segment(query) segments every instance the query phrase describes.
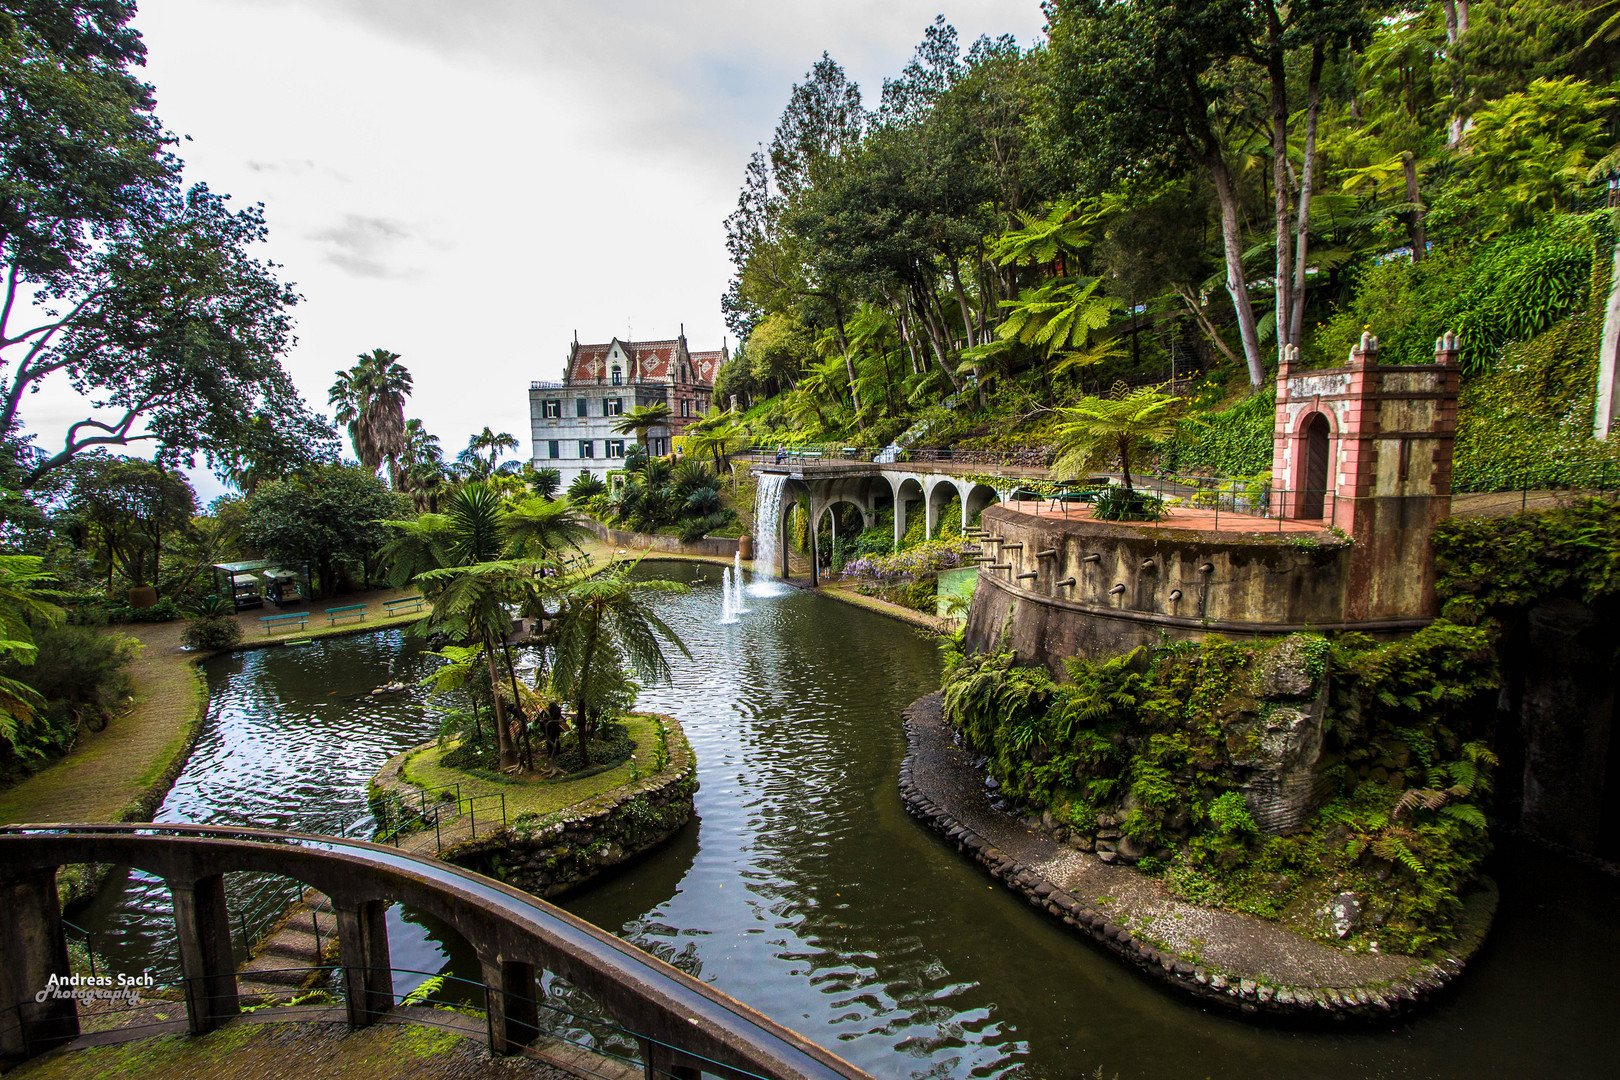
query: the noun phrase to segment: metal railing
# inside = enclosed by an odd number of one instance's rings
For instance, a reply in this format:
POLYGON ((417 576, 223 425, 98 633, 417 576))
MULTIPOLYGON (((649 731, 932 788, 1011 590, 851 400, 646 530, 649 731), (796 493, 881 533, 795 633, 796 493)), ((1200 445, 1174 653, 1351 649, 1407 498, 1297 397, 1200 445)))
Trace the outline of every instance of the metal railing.
MULTIPOLYGON (((881 464, 933 464, 1031 469, 1048 469, 1056 457, 1056 452, 1048 448, 980 449, 965 449, 922 446, 897 450, 893 460, 881 464)), ((754 445, 731 455, 769 464, 790 464, 811 461, 875 463, 876 459, 887 448, 814 443, 784 444, 780 446, 754 445)))
MULTIPOLYGON (((1167 477, 1152 477, 1132 484, 1131 497, 1139 502, 1144 516, 1107 519, 1145 524, 1175 519, 1175 509, 1210 512, 1212 528, 1219 529, 1222 515, 1250 520, 1259 519, 1273 521, 1279 533, 1285 530, 1285 522, 1329 528, 1337 521, 1339 495, 1335 489, 1284 489, 1261 483, 1237 482, 1193 486, 1167 477), (1284 517, 1283 508, 1294 508, 1295 514, 1284 517)), ((1095 517, 1094 504, 1111 495, 1124 499, 1122 484, 1071 484, 1044 482, 1024 485, 1010 494, 1009 501, 1020 503, 1025 512, 1066 517, 1075 514, 1095 517)))
POLYGON ((402 799, 396 803, 384 798, 376 804, 383 822, 375 837, 375 842, 400 847, 402 837, 433 829, 435 833, 435 852, 443 852, 443 824, 447 808, 451 820, 468 815, 470 837, 476 837, 480 804, 484 806, 487 831, 492 829, 497 805, 500 827, 507 825, 507 813, 505 793, 462 795, 459 783, 418 789, 419 804, 413 807, 408 801, 402 799), (437 796, 430 801, 429 796, 434 793, 449 793, 449 797, 437 796))

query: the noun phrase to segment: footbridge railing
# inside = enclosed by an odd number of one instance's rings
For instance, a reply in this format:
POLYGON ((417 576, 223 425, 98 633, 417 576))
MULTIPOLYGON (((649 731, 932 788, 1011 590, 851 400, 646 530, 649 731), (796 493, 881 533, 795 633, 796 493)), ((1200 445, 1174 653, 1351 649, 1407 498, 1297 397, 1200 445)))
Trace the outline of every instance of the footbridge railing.
POLYGON ((129 866, 164 879, 173 897, 187 1025, 191 1033, 207 1032, 241 1011, 223 875, 241 871, 285 876, 328 895, 336 914, 339 955, 338 977, 347 1022, 357 1028, 397 1016, 384 913, 393 901, 437 917, 457 931, 479 956, 485 1000, 485 1034, 493 1054, 520 1053, 542 1031, 539 974, 558 976, 596 1001, 620 1035, 637 1043, 646 1077, 696 1077, 704 1073, 741 1080, 868 1080, 866 1074, 820 1046, 670 965, 532 895, 452 865, 366 841, 274 830, 167 824, 16 825, 0 828, 0 891, 6 916, 0 923, 0 1057, 22 1059, 70 1041, 81 1031, 76 999, 39 993, 53 982, 72 978, 55 881, 60 865, 95 863, 129 866))

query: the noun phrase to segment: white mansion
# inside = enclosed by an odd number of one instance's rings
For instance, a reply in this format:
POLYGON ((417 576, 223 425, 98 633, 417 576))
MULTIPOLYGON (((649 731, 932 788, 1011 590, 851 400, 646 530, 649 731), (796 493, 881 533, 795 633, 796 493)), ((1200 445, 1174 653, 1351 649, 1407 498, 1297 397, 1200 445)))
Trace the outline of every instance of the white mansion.
POLYGON ((648 431, 647 448, 655 457, 671 452, 671 440, 709 409, 718 368, 728 357, 728 349, 691 353, 683 333, 677 339, 646 342, 625 342, 615 338, 604 344, 572 343, 563 381, 533 381, 529 390, 534 467, 558 469, 564 490, 580 473, 589 471, 601 478, 607 470, 620 468, 626 447, 636 439, 613 432, 614 418, 633 407, 664 403, 672 410, 669 423, 648 431))

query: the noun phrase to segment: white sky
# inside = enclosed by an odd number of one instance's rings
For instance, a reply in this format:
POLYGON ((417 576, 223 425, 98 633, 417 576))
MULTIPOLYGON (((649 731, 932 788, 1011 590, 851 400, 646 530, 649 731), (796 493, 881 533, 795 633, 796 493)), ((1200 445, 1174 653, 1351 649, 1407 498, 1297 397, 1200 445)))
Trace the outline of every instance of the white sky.
MULTIPOLYGON (((861 86, 867 106, 876 106, 883 77, 897 75, 936 13, 956 25, 964 51, 982 32, 1034 42, 1043 23, 1037 0, 918 0, 781 2, 724 0, 144 0, 135 21, 150 49, 145 77, 156 87, 160 119, 179 136, 188 176, 243 203, 264 202, 271 236, 263 250, 306 298, 295 310, 298 341, 285 363, 311 406, 324 410, 334 372, 376 346, 398 352, 416 380, 406 415, 421 417, 451 456, 485 425, 527 439, 528 381, 559 378, 570 340, 673 338, 683 322, 693 349, 718 348, 726 331, 719 303, 730 276, 721 221, 734 207, 747 157, 771 132, 792 88, 826 49, 861 86)), ((63 382, 28 400, 24 423, 51 449, 87 407, 63 382)), ((204 501, 224 489, 201 472, 194 476, 204 501)))

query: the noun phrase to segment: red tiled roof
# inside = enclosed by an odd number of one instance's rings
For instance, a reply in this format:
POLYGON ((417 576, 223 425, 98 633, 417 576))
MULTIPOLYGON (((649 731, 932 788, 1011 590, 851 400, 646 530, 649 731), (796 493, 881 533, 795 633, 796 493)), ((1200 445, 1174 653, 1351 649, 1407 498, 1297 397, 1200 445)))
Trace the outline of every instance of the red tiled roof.
POLYGON ((712 385, 724 351, 693 353, 685 349, 683 338, 644 342, 626 342, 616 339, 603 343, 573 345, 568 370, 568 379, 577 382, 592 382, 608 376, 607 358, 616 342, 630 359, 629 369, 623 373, 626 382, 643 381, 663 381, 679 383, 677 365, 683 352, 692 363, 692 382, 712 385))

